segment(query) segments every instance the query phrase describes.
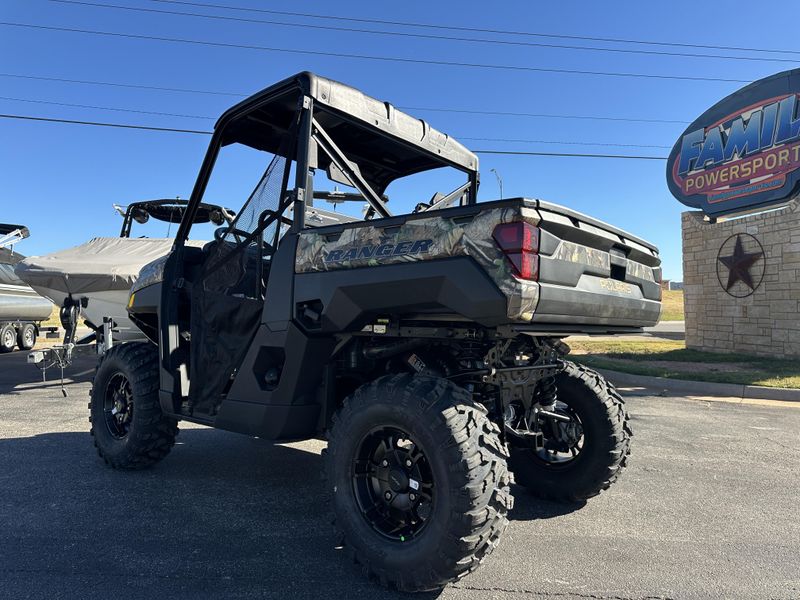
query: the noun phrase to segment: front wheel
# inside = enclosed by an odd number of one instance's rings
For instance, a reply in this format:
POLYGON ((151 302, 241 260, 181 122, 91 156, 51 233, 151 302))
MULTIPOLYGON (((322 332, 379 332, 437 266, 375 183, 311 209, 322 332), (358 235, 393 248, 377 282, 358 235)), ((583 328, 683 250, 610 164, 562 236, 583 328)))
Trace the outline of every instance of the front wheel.
POLYGON ((537 450, 526 448, 512 448, 509 464, 517 482, 539 497, 561 501, 580 501, 593 497, 609 487, 617 480, 626 464, 630 449, 631 431, 623 400, 612 384, 594 370, 566 361, 564 370, 555 377, 556 401, 550 412, 558 415, 559 419, 542 419, 543 447, 537 450))
POLYGON ((384 585, 407 591, 435 590, 475 569, 497 544, 507 525, 507 512, 512 506, 506 449, 500 440, 498 427, 488 419, 485 409, 473 401, 467 391, 444 379, 405 374, 383 377, 360 388, 345 400, 330 429, 326 468, 336 525, 352 559, 363 567, 364 572, 384 585))
POLYGON ((174 444, 178 429, 176 420, 164 415, 161 410, 158 397, 159 381, 158 349, 149 342, 129 342, 113 347, 101 357, 94 378, 89 401, 91 432, 99 455, 113 468, 132 470, 145 468, 159 461, 167 455, 174 444))

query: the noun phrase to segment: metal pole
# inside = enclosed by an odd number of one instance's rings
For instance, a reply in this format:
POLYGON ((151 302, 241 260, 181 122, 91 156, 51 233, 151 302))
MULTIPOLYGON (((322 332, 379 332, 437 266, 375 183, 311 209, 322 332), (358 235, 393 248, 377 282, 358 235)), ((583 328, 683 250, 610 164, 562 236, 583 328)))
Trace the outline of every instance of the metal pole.
POLYGON ((297 141, 296 172, 294 207, 294 217, 292 227, 293 231, 302 231, 305 225, 306 197, 310 179, 309 174, 309 150, 311 142, 313 119, 313 100, 309 97, 303 97, 300 105, 301 115, 297 141))
POLYGON ((500 191, 500 198, 502 201, 503 197, 503 183, 502 179, 496 170, 496 169, 493 168, 489 170, 494 173, 496 178, 497 179, 500 191))

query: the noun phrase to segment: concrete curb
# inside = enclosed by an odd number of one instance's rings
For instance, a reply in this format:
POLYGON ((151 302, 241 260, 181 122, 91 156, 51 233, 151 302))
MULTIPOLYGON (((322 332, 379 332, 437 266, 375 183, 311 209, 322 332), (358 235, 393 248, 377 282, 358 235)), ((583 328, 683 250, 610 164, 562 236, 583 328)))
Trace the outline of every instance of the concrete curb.
POLYGON ((631 374, 607 369, 596 369, 617 387, 640 387, 651 388, 682 396, 733 397, 754 400, 770 400, 796 402, 800 402, 800 389, 788 388, 772 388, 760 386, 681 380, 631 374))

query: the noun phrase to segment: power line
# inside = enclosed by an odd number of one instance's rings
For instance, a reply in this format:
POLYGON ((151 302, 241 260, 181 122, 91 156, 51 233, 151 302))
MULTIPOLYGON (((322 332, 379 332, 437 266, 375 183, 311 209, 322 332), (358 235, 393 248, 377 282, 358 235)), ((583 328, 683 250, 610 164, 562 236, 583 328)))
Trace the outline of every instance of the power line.
MULTIPOLYGON (((649 123, 680 124, 687 125, 688 121, 661 119, 656 119, 594 115, 513 112, 429 107, 397 106, 400 110, 439 112, 446 113, 459 113, 479 115, 542 118, 577 119, 649 123)), ((241 93, 166 87, 103 81, 60 78, 7 73, 0 73, 0 77, 14 78, 76 84, 118 87, 123 88, 198 94, 214 95, 244 98, 248 94, 241 93)))
MULTIPOLYGON (((156 127, 139 125, 77 120, 41 117, 28 115, 0 114, 0 118, 54 123, 127 129, 189 134, 210 135, 214 132, 209 131, 156 127)), ((620 159, 665 160, 665 157, 603 154, 592 154, 537 152, 524 152, 489 150, 472 150, 477 154, 510 155, 544 156, 563 157, 599 158, 620 159)))
POLYGON ((143 110, 104 106, 62 102, 14 97, 0 96, 0 100, 51 105, 67 107, 120 112, 161 116, 187 118, 210 120, 215 120, 216 117, 156 111, 143 110))
POLYGON ((661 80, 703 81, 733 83, 749 83, 749 80, 727 78, 678 75, 667 75, 644 73, 598 71, 492 64, 381 56, 282 48, 245 44, 240 44, 181 38, 113 32, 9 22, 0 22, 0 26, 13 27, 101 36, 206 46, 304 55, 411 64, 418 64, 512 71, 517 72, 532 72, 619 77, 641 78, 661 80))
POLYGON ((477 154, 511 155, 534 156, 550 156, 565 157, 588 158, 630 159, 643 160, 667 160, 668 157, 652 156, 619 155, 609 154, 593 154, 571 153, 558 153, 514 151, 477 150, 476 150, 471 151, 477 154))
POLYGON ((0 73, 0 77, 14 78, 32 80, 77 84, 105 86, 134 89, 140 89, 144 90, 199 94, 227 96, 242 98, 247 94, 204 90, 145 85, 102 81, 72 79, 52 77, 27 75, 10 73, 0 73))
POLYGON ((0 118, 47 122, 69 124, 94 126, 140 130, 193 134, 212 135, 211 131, 156 127, 149 126, 125 124, 101 122, 51 118, 26 115, 0 114, 0 118))
POLYGON ((532 144, 536 143, 547 144, 570 145, 595 146, 620 147, 651 148, 672 148, 672 146, 662 145, 641 144, 621 143, 595 142, 562 141, 556 140, 527 139, 505 138, 469 137, 456 135, 455 137, 460 140, 501 142, 510 143, 519 143, 532 144))
POLYGON ((754 57, 652 50, 598 47, 536 42, 529 42, 453 36, 437 34, 428 34, 354 28, 270 20, 220 15, 213 15, 191 12, 127 6, 79 0, 48 0, 52 2, 70 5, 168 15, 278 26, 353 33, 424 39, 491 44, 510 46, 562 49, 583 51, 680 57, 762 62, 797 63, 797 59, 770 57, 754 57))
MULTIPOLYGON (((1 100, 68 107, 151 115, 157 116, 176 117, 209 120, 216 120, 217 117, 202 115, 195 115, 114 107, 33 99, 4 96, 0 96, 1 100)), ((460 136, 456 135, 458 139, 464 140, 514 143, 537 144, 594 146, 624 147, 657 148, 670 148, 672 146, 640 144, 572 141, 532 139, 477 137, 460 136)))
POLYGON ((800 51, 780 49, 772 49, 676 42, 665 42, 637 39, 572 35, 537 32, 470 27, 441 24, 401 21, 316 14, 312 13, 283 11, 260 8, 234 6, 223 4, 205 3, 182 0, 149 0, 158 3, 222 9, 255 13, 270 14, 330 20, 410 27, 495 34, 560 39, 656 46, 758 52, 800 55, 800 51))
POLYGON ((582 119, 633 122, 670 124, 677 124, 688 125, 689 121, 665 119, 634 118, 628 117, 618 117, 591 115, 558 114, 546 113, 509 112, 505 111, 486 111, 462 109, 398 106, 399 109, 405 110, 460 113, 482 115, 492 115, 522 117, 551 118, 566 119, 582 119))

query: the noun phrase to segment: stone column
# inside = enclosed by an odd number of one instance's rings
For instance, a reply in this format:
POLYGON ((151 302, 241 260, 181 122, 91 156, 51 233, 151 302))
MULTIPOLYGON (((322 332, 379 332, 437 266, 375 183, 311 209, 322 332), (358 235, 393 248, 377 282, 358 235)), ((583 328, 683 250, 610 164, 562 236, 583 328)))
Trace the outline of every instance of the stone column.
POLYGON ((783 208, 739 218, 731 218, 715 223, 705 222, 701 212, 683 212, 682 217, 684 292, 687 348, 728 353, 742 353, 776 357, 800 357, 800 202, 796 199, 783 208))

